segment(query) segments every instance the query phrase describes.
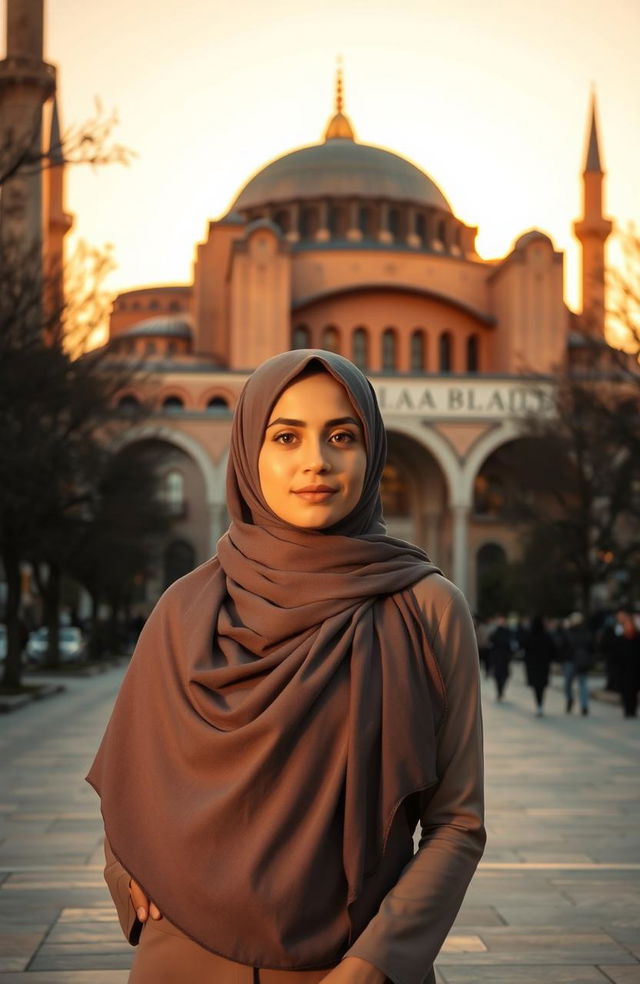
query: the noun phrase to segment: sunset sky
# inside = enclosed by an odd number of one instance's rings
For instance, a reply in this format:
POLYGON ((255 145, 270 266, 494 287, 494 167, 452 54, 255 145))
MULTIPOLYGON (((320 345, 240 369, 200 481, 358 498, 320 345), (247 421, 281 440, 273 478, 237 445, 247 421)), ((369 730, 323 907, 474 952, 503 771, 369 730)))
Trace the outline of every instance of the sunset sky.
POLYGON ((223 214, 253 171, 295 147, 319 141, 332 110, 336 55, 344 58, 346 110, 361 141, 384 146, 414 161, 436 181, 463 222, 479 225, 478 249, 485 258, 503 255, 516 237, 534 225, 550 233, 559 248, 567 250, 567 301, 577 305, 577 253, 570 227, 580 208, 580 182, 590 88, 594 82, 599 104, 601 145, 607 174, 607 212, 622 224, 640 219, 640 4, 635 0, 510 0, 452 0, 448 5, 422 0, 325 0, 322 4, 296 0, 152 0, 111 0, 108 5, 80 0, 47 0, 46 58, 58 66, 63 127, 90 117, 95 96, 119 115, 116 138, 138 154, 129 168, 77 169, 68 175, 67 205, 76 216, 76 233, 95 245, 113 244, 117 267, 109 283, 113 289, 190 279, 194 245, 203 238, 206 222, 223 214))

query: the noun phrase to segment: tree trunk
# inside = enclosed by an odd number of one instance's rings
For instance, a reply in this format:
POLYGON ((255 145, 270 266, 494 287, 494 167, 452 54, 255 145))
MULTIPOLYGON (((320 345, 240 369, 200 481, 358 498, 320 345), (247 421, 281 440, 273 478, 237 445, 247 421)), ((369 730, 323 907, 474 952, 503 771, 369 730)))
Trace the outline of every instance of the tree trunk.
POLYGON ((56 668, 60 666, 59 623, 60 595, 60 568, 52 562, 49 566, 49 576, 43 586, 44 623, 48 631, 48 647, 46 665, 52 668, 56 668))
POLYGON ((5 621, 7 634, 7 650, 1 686, 9 688, 19 688, 21 684, 22 672, 22 653, 24 641, 22 627, 19 615, 22 589, 21 582, 20 562, 17 550, 10 541, 5 541, 2 552, 2 556, 7 584, 7 593, 5 621))
POLYGON ((97 592, 90 591, 91 603, 91 609, 89 635, 87 649, 88 661, 95 661, 101 658, 102 652, 101 641, 100 637, 99 610, 100 599, 97 592))

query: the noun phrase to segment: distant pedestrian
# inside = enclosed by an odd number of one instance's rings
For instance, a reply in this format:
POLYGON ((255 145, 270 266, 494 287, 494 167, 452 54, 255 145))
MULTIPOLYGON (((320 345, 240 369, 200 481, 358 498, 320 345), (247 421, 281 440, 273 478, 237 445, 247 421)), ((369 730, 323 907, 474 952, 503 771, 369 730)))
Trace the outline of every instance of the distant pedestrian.
POLYGON ((496 688, 496 697, 499 702, 503 700, 506 684, 510 675, 510 665, 514 650, 517 645, 510 630, 507 626, 503 614, 496 617, 496 625, 489 638, 491 671, 494 677, 496 688))
POLYGON ((637 717, 638 701, 638 694, 640 687, 640 630, 633 615, 627 610, 622 609, 617 612, 611 640, 611 652, 621 696, 622 705, 624 716, 629 718, 637 717))
POLYGON ((485 675, 488 678, 490 674, 490 638, 492 627, 486 618, 478 617, 475 622, 476 633, 478 645, 480 663, 484 669, 485 675))
POLYGON ((527 684, 533 689, 536 703, 536 716, 543 717, 545 691, 548 685, 551 662, 555 657, 557 652, 555 643, 549 631, 545 627, 543 619, 539 614, 533 618, 529 631, 525 635, 523 641, 524 656, 527 684))
POLYGON ((582 715, 586 716, 589 712, 589 698, 587 678, 587 674, 593 663, 593 652, 591 636, 584 622, 583 615, 579 612, 574 612, 566 620, 560 636, 561 657, 563 662, 565 687, 566 707, 566 712, 571 714, 574 704, 574 685, 577 681, 580 706, 582 715))

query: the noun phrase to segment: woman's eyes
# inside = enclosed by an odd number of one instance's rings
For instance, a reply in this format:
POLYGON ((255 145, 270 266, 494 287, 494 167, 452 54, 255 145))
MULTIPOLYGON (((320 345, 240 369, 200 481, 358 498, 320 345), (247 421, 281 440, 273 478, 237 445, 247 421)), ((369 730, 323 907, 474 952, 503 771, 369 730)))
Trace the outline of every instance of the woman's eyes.
MULTIPOLYGON (((328 438, 328 442, 339 445, 349 445, 357 442, 357 435, 350 431, 346 430, 339 430, 331 433, 328 438)), ((290 446, 296 443, 300 439, 296 433, 292 432, 281 432, 274 436, 274 441, 285 446, 290 446)))

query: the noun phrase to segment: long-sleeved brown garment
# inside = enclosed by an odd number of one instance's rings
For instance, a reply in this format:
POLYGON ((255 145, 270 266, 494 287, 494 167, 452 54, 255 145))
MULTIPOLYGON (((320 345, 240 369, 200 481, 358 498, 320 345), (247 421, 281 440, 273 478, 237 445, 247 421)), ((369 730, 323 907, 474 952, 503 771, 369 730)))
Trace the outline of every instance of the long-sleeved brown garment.
MULTIPOLYGON (((478 660, 474 629, 463 594, 442 576, 434 573, 413 587, 443 683, 446 701, 444 718, 438 733, 437 758, 438 783, 421 795, 419 804, 422 833, 419 850, 402 871, 384 873, 394 884, 358 938, 344 950, 343 956, 357 956, 377 966, 395 984, 429 984, 433 979, 432 965, 455 918, 484 847, 482 731, 480 708, 478 660)), ((106 844, 107 862, 105 874, 125 934, 131 943, 138 942, 141 927, 128 896, 128 876, 106 844)), ((367 901, 365 883, 364 907, 367 901)))

